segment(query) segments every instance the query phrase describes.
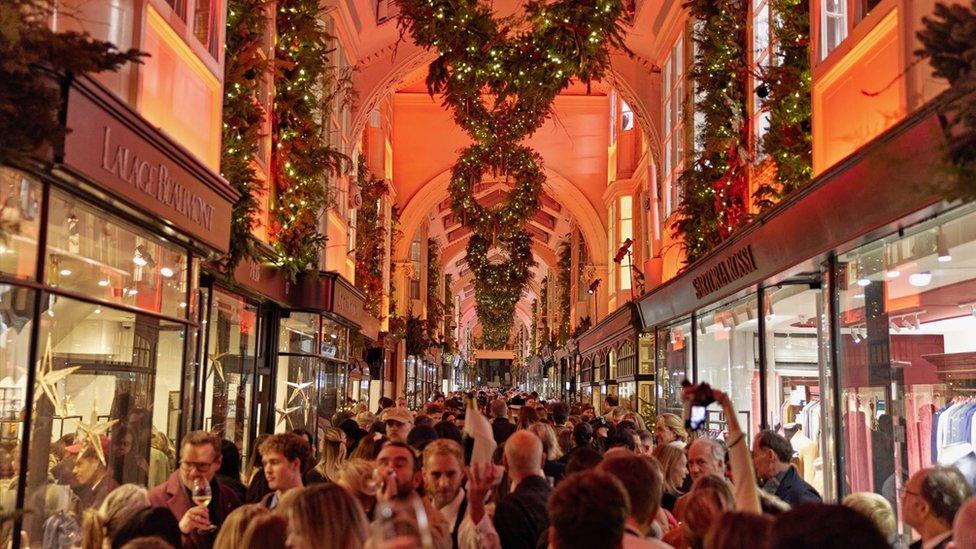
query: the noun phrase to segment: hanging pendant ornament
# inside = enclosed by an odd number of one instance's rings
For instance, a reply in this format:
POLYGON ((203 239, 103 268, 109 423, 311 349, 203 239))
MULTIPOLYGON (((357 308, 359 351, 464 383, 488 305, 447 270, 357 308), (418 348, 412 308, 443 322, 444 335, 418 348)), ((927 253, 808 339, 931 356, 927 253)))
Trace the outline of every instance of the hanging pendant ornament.
POLYGON ((489 6, 474 0, 396 0, 399 9, 398 24, 421 47, 438 50, 440 55, 429 65, 427 85, 430 94, 442 94, 445 105, 453 109, 455 122, 470 135, 475 143, 463 151, 454 167, 449 188, 453 213, 473 232, 467 247, 468 260, 475 277, 476 310, 483 329, 483 341, 490 349, 506 346, 516 305, 530 279, 532 266, 531 237, 523 228, 538 209, 545 176, 540 155, 519 143, 540 128, 549 116, 553 100, 574 78, 586 82, 603 77, 610 68, 610 47, 626 52, 621 24, 625 10, 622 0, 529 0, 521 18, 508 17, 501 26, 489 6), (512 191, 505 203, 488 209, 477 202, 474 191, 485 175, 495 173, 512 179, 512 191), (487 253, 497 243, 509 257, 502 265, 490 265, 487 253))

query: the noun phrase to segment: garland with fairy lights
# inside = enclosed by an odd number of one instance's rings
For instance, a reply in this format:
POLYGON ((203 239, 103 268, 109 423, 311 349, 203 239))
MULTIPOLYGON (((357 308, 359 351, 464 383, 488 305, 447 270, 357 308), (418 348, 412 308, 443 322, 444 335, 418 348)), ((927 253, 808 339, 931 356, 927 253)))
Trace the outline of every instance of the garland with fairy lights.
POLYGON ((441 288, 439 283, 441 276, 440 256, 439 247, 436 240, 432 239, 428 239, 427 244, 428 259, 427 266, 427 314, 428 326, 431 332, 430 336, 432 340, 436 340, 442 329, 444 314, 444 307, 442 298, 438 291, 441 288))
POLYGON ((272 208, 272 220, 270 231, 278 265, 289 278, 294 279, 299 274, 318 264, 318 258, 326 239, 320 228, 319 216, 329 205, 328 176, 338 176, 349 164, 351 159, 329 144, 325 123, 329 118, 333 102, 331 98, 341 91, 341 78, 327 62, 334 38, 325 29, 326 8, 317 0, 282 0, 277 3, 276 29, 277 35, 275 55, 278 65, 273 112, 273 165, 276 201, 272 208))
POLYGON ((760 184, 752 196, 760 211, 768 208, 787 195, 810 182, 812 177, 810 32, 809 3, 802 0, 770 0, 769 8, 775 15, 770 24, 775 43, 776 62, 763 69, 757 94, 765 94, 765 106, 770 110, 769 128, 761 140, 760 149, 770 156, 775 166, 775 182, 760 184))
POLYGON ((558 337, 557 341, 560 346, 565 345, 569 337, 571 311, 570 296, 571 262, 572 254, 571 243, 568 239, 561 242, 559 247, 557 265, 557 282, 560 289, 559 298, 559 318, 558 337))
POLYGON ((609 45, 625 50, 621 25, 624 8, 622 0, 528 0, 523 17, 497 20, 489 6, 476 0, 399 0, 398 24, 418 45, 441 53, 430 65, 426 83, 430 94, 442 93, 444 104, 452 109, 455 122, 470 135, 476 143, 462 152, 453 172, 449 190, 453 211, 473 234, 467 248, 468 263, 474 275, 477 314, 483 328, 483 343, 494 349, 507 345, 516 305, 532 273, 531 237, 522 227, 537 210, 544 176, 539 155, 518 143, 538 129, 547 120, 554 98, 575 78, 588 82, 603 77, 610 65, 609 45), (513 191, 504 205, 488 209, 478 204, 474 190, 487 173, 513 182, 513 191), (488 251, 498 245, 508 257, 499 265, 488 261, 488 251))
POLYGON ((364 155, 358 157, 357 183, 363 204, 358 208, 356 221, 355 286, 362 291, 366 297, 365 307, 370 314, 376 317, 380 317, 383 292, 383 263, 378 258, 385 258, 386 229, 383 222, 383 212, 380 207, 382 197, 388 193, 388 187, 385 181, 373 177, 366 165, 366 159, 364 155))
POLYGON ((747 145, 748 130, 746 104, 746 91, 749 68, 746 61, 747 3, 743 0, 692 0, 686 4, 692 18, 703 23, 694 27, 693 39, 698 49, 690 73, 695 89, 695 113, 702 116, 702 125, 697 129, 695 153, 691 163, 679 176, 678 185, 682 190, 681 202, 678 208, 679 219, 674 228, 674 234, 682 240, 687 262, 692 263, 731 235, 734 231, 748 220, 747 145))
POLYGON ((914 53, 921 59, 929 59, 934 75, 947 81, 950 87, 935 100, 943 132, 946 137, 945 153, 950 164, 950 180, 938 190, 951 199, 972 200, 976 195, 976 100, 973 93, 976 88, 976 10, 976 6, 961 4, 947 4, 939 2, 935 5, 932 17, 923 17, 923 29, 916 34, 923 46, 914 53))
POLYGON ((262 126, 267 113, 259 97, 261 85, 270 75, 272 61, 262 54, 264 36, 269 22, 265 0, 229 0, 226 36, 221 169, 221 175, 241 193, 232 210, 230 249, 222 264, 226 272, 232 272, 242 259, 254 256, 254 240, 252 233, 257 224, 258 202, 256 196, 262 185, 254 164, 259 152, 262 126))

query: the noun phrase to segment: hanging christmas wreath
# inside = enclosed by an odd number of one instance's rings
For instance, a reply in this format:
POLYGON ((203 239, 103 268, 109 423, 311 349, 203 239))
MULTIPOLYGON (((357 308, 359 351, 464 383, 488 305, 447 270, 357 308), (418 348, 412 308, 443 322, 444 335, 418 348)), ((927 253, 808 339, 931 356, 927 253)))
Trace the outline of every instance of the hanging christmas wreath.
POLYGON ((546 120, 555 97, 575 78, 588 82, 602 77, 610 67, 610 45, 625 50, 621 25, 624 8, 622 0, 529 0, 522 16, 497 20, 489 6, 474 0, 398 0, 400 28, 422 47, 439 50, 440 56, 430 64, 427 80, 428 92, 442 94, 445 105, 453 110, 455 120, 476 142, 463 152, 453 172, 451 186, 452 210, 473 233, 467 248, 468 263, 474 273, 477 314, 483 328, 483 343, 494 349, 507 344, 516 305, 530 276, 532 267, 531 236, 521 228, 538 209, 543 179, 540 156, 518 143, 539 128, 546 120), (478 204, 474 189, 486 173, 510 179, 514 188, 506 203, 490 209, 478 204), (496 240, 509 257, 502 264, 490 264, 486 256, 496 240))

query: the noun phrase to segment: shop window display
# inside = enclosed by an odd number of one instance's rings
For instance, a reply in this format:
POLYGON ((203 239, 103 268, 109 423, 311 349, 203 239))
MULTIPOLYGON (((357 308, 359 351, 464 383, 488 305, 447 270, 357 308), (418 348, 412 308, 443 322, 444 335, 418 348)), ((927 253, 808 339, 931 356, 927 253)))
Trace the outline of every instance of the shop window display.
POLYGON ((37 351, 39 359, 32 418, 25 506, 28 511, 25 526, 29 539, 40 539, 46 518, 61 511, 79 517, 84 510, 98 505, 113 486, 129 482, 152 486, 161 482, 172 472, 175 462, 175 442, 179 435, 180 393, 186 326, 149 315, 126 311, 45 293, 42 299, 42 312, 37 351))
POLYGON ((319 315, 314 313, 293 312, 286 318, 282 318, 279 330, 279 355, 276 376, 275 396, 275 432, 279 433, 297 429, 304 429, 314 433, 316 419, 314 405, 318 401, 317 386, 321 360, 319 353, 319 315))
POLYGON ((45 282, 51 286, 121 305, 140 309, 176 318, 187 318, 188 292, 187 251, 106 216, 100 210, 65 193, 54 190, 52 194, 49 214, 45 282))
MULTIPOLYGON (((31 321, 36 295, 35 290, 8 285, 0 285, 0 512, 12 512, 16 506, 20 452, 20 444, 23 439, 24 402, 27 388, 27 366, 29 362, 31 321)), ((5 532, 3 540, 9 539, 5 532)))
POLYGON ((204 415, 204 427, 220 434, 222 438, 232 441, 241 449, 242 455, 248 455, 247 433, 252 405, 252 391, 255 371, 256 340, 258 315, 256 307, 240 297, 214 288, 208 321, 206 325, 208 349, 206 355, 204 415))
POLYGON ((660 329, 658 333, 658 355, 657 393, 658 409, 660 413, 666 412, 679 415, 683 414, 681 395, 681 382, 692 377, 692 328, 690 318, 686 318, 660 329))
POLYGON ((24 279, 33 279, 36 275, 37 250, 40 227, 41 201, 41 185, 34 179, 20 172, 0 166, 0 231, 5 237, 0 243, 0 272, 6 275, 24 279))
POLYGON ((820 325, 823 315, 820 291, 807 284, 785 284, 765 289, 765 336, 767 370, 766 385, 768 426, 784 436, 790 441, 797 456, 794 463, 800 475, 820 493, 825 494, 823 446, 832 434, 823 431, 822 403, 824 398, 820 376, 825 355, 820 350, 820 343, 826 334, 820 325))
MULTIPOLYGON (((704 382, 729 394, 739 416, 738 420, 749 439, 758 432, 761 417, 759 391, 758 346, 758 323, 756 319, 756 297, 753 295, 697 315, 697 382, 704 382)), ((716 437, 724 436, 727 424, 721 410, 709 409, 705 429, 716 437)))
POLYGON ((976 410, 976 303, 976 211, 972 206, 904 230, 901 234, 862 246, 839 257, 836 270, 840 338, 838 345, 840 403, 843 426, 840 454, 843 492, 871 491, 882 494, 898 509, 897 491, 916 470, 936 463, 958 466, 971 484, 976 484, 976 429, 968 429, 976 410))

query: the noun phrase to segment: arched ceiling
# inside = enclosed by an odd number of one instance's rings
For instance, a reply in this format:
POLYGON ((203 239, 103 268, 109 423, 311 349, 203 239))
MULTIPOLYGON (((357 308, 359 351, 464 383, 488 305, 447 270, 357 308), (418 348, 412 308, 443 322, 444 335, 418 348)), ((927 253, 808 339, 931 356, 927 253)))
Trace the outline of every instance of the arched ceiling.
MULTIPOLYGON (((447 186, 458 152, 471 143, 436 97, 429 97, 425 84, 428 64, 437 54, 422 50, 401 36, 394 20, 379 21, 375 16, 388 9, 395 9, 393 1, 379 0, 380 11, 375 0, 350 0, 336 5, 343 41, 352 44, 352 56, 357 60, 354 81, 360 99, 353 123, 354 133, 364 128, 370 113, 387 98, 392 103, 392 178, 401 215, 401 230, 411 236, 426 222, 429 236, 440 242, 442 271, 454 275, 453 291, 461 299, 461 319, 474 319, 473 283, 463 256, 470 233, 451 212, 447 186)), ((606 209, 602 197, 608 181, 610 134, 610 94, 613 89, 630 105, 654 155, 659 150, 655 119, 659 98, 660 75, 651 61, 662 46, 658 34, 634 29, 652 29, 660 22, 651 20, 663 9, 671 9, 660 1, 638 0, 636 15, 626 40, 634 55, 614 54, 612 70, 606 81, 572 85, 556 99, 551 119, 526 142, 543 156, 547 179, 541 207, 525 227, 533 237, 534 276, 517 308, 517 321, 529 325, 531 300, 538 297, 541 278, 555 268, 558 245, 574 227, 579 227, 594 259, 606 258, 606 209)), ((475 193, 481 203, 490 207, 507 199, 508 187, 502 182, 488 182, 478 186, 475 193)), ((492 5, 499 15, 516 12, 522 4, 517 0, 493 0, 492 5)), ((402 238, 393 256, 399 261, 408 259, 410 238, 402 238)))

